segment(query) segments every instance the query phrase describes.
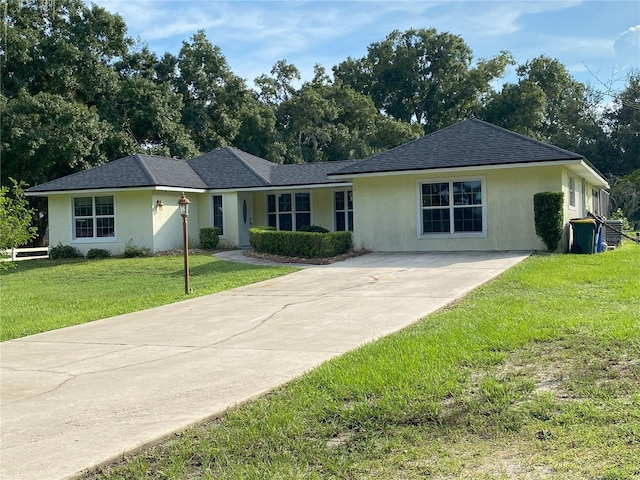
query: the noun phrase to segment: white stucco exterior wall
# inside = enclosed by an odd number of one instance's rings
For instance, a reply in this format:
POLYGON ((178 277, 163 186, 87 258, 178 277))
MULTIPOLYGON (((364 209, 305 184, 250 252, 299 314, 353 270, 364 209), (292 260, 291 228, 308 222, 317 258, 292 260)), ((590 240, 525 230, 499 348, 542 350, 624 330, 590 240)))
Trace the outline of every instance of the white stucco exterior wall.
POLYGON ((535 234, 533 203, 533 194, 544 191, 560 191, 562 187, 562 167, 550 167, 521 168, 467 171, 457 175, 450 172, 363 177, 353 179, 354 203, 354 247, 377 251, 454 251, 525 250, 544 249, 543 243, 535 234), (463 178, 483 178, 486 209, 486 236, 462 237, 447 236, 442 238, 419 235, 419 221, 420 203, 419 182, 441 179, 457 180, 463 178))
MULTIPOLYGON (((92 248, 108 249, 113 255, 121 255, 127 245, 150 249, 154 253, 167 250, 181 249, 183 244, 182 231, 182 220, 177 202, 180 197, 180 193, 172 192, 144 191, 127 191, 111 192, 99 192, 50 195, 48 200, 49 228, 49 243, 51 247, 59 244, 75 246, 84 256, 92 248), (73 197, 114 196, 115 226, 115 237, 101 239, 89 238, 73 239, 73 197), (157 205, 158 199, 163 203, 162 208, 157 205)), ((199 207, 201 194, 187 195, 191 201, 188 223, 189 229, 189 243, 191 247, 199 245, 199 207)))
POLYGON ((122 254, 126 245, 134 245, 138 247, 145 247, 153 250, 153 228, 152 215, 153 209, 151 192, 140 191, 122 192, 105 192, 99 192, 51 195, 48 202, 49 226, 49 243, 52 247, 59 244, 75 246, 83 255, 93 248, 107 249, 115 255, 122 254), (86 238, 74 239, 73 224, 73 197, 114 196, 115 226, 115 237, 101 238, 86 238))
MULTIPOLYGON (((183 221, 180 212, 178 202, 181 196, 181 192, 169 191, 153 191, 151 205, 153 206, 151 214, 153 223, 153 245, 151 250, 155 253, 170 250, 181 250, 183 246, 183 230, 182 225, 183 221), (161 208, 157 206, 158 199, 164 204, 161 208)), ((189 249, 199 246, 199 225, 204 194, 186 193, 187 197, 190 201, 189 214, 187 218, 189 249)))

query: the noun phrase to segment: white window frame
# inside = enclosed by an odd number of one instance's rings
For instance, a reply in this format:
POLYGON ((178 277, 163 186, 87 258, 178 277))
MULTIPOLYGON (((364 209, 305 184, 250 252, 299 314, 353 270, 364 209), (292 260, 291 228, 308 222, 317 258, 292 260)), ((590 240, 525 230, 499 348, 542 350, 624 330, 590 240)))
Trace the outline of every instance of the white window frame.
POLYGON ((417 233, 419 239, 450 238, 487 238, 487 189, 485 176, 474 176, 472 177, 456 177, 434 178, 421 179, 417 181, 416 191, 417 209, 417 233), (423 233, 423 219, 422 192, 422 185, 434 183, 449 183, 450 196, 453 195, 452 187, 454 182, 469 182, 472 181, 481 181, 481 205, 473 205, 473 207, 480 207, 482 212, 482 231, 476 232, 455 232, 454 211, 456 207, 460 209, 460 206, 456 206, 452 200, 448 206, 450 212, 450 233, 441 232, 433 233, 423 233))
POLYGON ((353 232, 354 227, 353 212, 353 189, 341 189, 333 191, 333 227, 334 231, 340 231, 337 228, 337 212, 344 212, 345 216, 345 225, 346 229, 341 231, 346 231, 353 232), (344 202, 346 207, 342 210, 337 210, 336 205, 336 194, 341 192, 344 194, 345 198, 344 202), (352 198, 351 202, 352 204, 351 208, 349 208, 349 204, 348 195, 351 194, 352 198), (349 213, 351 213, 351 229, 349 229, 349 213))
POLYGON ((115 194, 106 193, 104 194, 78 195, 72 196, 70 200, 71 226, 71 243, 113 243, 117 242, 117 224, 116 220, 117 216, 116 198, 115 194), (113 202, 113 215, 96 215, 96 197, 111 197, 113 202), (92 219, 93 236, 89 237, 76 237, 76 219, 92 219), (91 198, 92 204, 92 212, 91 216, 76 216, 75 211, 75 200, 80 198, 91 198), (113 218, 113 228, 114 236, 97 237, 98 218, 113 218))
POLYGON ((284 191, 268 192, 265 197, 266 225, 269 225, 269 215, 275 214, 276 218, 276 229, 281 231, 280 224, 280 214, 291 214, 292 227, 292 231, 297 231, 297 224, 296 213, 307 213, 307 211, 298 212, 296 209, 296 194, 305 194, 309 195, 309 225, 313 225, 313 203, 312 192, 307 190, 302 190, 300 191, 284 191), (282 195, 291 195, 291 211, 284 212, 280 212, 280 207, 279 196, 282 195), (269 195, 275 195, 275 212, 269 212, 269 195))
POLYGON ((570 174, 568 176, 568 183, 569 197, 568 199, 569 203, 569 207, 572 211, 576 209, 576 195, 575 176, 574 176, 570 174))
POLYGON ((220 204, 221 212, 221 223, 222 221, 220 237, 225 238, 225 213, 224 209, 225 201, 224 195, 220 194, 211 194, 211 226, 216 228, 215 221, 215 214, 214 197, 220 197, 221 201, 221 206, 220 204))

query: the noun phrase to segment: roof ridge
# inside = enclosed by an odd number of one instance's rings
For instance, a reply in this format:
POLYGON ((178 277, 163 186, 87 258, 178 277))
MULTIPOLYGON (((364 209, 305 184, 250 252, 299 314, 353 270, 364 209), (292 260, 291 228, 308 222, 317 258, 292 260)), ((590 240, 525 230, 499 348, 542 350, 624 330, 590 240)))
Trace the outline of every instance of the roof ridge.
POLYGON ((356 162, 364 159, 349 159, 345 160, 328 160, 313 162, 306 162, 286 164, 282 164, 278 165, 274 164, 277 168, 278 166, 293 165, 320 165, 335 164, 351 162, 356 162))
POLYGON ((386 154, 402 147, 403 148, 422 140, 427 137, 451 128, 459 124, 471 119, 475 119, 474 116, 466 119, 458 121, 441 129, 428 133, 408 142, 404 143, 383 151, 371 156, 362 159, 358 159, 355 161, 359 163, 367 160, 373 159, 381 155, 386 154))
MULTIPOLYGON (((586 157, 578 153, 570 151, 546 142, 532 138, 514 131, 505 128, 477 118, 473 117, 462 121, 472 120, 481 124, 485 126, 499 130, 520 138, 529 142, 547 147, 560 152, 567 153, 573 156, 577 156, 577 159, 586 157)), ((455 124, 449 127, 456 125, 455 124)))
POLYGON ((145 155, 143 154, 135 153, 134 157, 146 175, 151 185, 152 184, 157 184, 158 182, 157 178, 154 176, 150 169, 146 164, 141 155, 145 155))
POLYGON ((271 174, 274 166, 277 166, 269 161, 260 157, 258 157, 247 152, 244 152, 231 146, 223 147, 229 151, 238 159, 252 172, 258 177, 270 185, 272 184, 271 180, 266 178, 262 175, 251 165, 238 153, 240 152, 245 153, 270 164, 270 169, 269 173, 271 174))

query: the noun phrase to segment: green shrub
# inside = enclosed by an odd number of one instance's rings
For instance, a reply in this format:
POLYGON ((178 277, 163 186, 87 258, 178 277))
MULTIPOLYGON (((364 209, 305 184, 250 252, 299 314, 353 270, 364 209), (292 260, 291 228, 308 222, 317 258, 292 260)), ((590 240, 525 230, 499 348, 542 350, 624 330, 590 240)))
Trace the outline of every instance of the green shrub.
POLYGON ((536 234, 541 238, 550 252, 555 251, 559 242, 562 237, 563 223, 563 207, 564 197, 563 192, 542 192, 534 194, 534 217, 536 234))
POLYGON ((111 253, 109 250, 97 248, 93 248, 88 251, 88 252, 86 256, 87 259, 102 259, 109 258, 111 257, 111 253))
POLYGON ((64 259, 78 258, 82 258, 83 256, 77 248, 69 245, 62 245, 60 242, 57 246, 50 248, 49 254, 49 258, 53 260, 64 259))
POLYGON ((315 225, 303 225, 299 230, 300 232, 319 233, 329 233, 329 230, 321 226, 315 225))
POLYGON ((126 245, 123 256, 126 258, 141 257, 145 257, 150 256, 151 252, 149 248, 145 247, 139 247, 131 245, 126 245))
POLYGON ((352 247, 352 238, 350 232, 339 232, 319 233, 305 232, 279 231, 262 227, 254 227, 249 230, 251 247, 257 252, 304 258, 322 258, 331 257, 348 252, 352 247))
POLYGON ((200 240, 201 248, 206 249, 212 250, 216 248, 219 242, 219 236, 220 232, 218 227, 206 227, 200 229, 200 240))
POLYGON ((612 212, 610 218, 614 220, 621 220, 622 222, 622 230, 632 230, 631 225, 628 219, 621 208, 618 208, 618 209, 612 212))

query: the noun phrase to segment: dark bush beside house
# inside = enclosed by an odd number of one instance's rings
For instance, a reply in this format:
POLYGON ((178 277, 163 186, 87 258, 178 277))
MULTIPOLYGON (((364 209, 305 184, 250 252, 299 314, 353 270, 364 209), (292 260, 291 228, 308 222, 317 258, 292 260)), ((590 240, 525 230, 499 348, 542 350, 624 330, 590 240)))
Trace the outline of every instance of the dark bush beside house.
POLYGON ((83 258, 83 256, 77 248, 69 245, 58 244, 57 246, 50 248, 49 254, 49 258, 52 260, 64 259, 79 258, 83 258))
POLYGON ((318 233, 329 233, 329 230, 321 226, 315 225, 305 225, 301 227, 300 227, 299 231, 301 232, 318 233))
POLYGON ((346 253, 352 248, 352 238, 350 232, 330 232, 326 233, 281 231, 259 227, 254 227, 249 230, 251 247, 257 252, 304 258, 327 258, 346 253))
POLYGON ((146 247, 138 247, 134 245, 127 245, 124 250, 123 257, 128 258, 142 257, 146 257, 151 255, 151 250, 146 247))
POLYGON ((202 249, 212 250, 216 248, 219 242, 219 236, 220 232, 219 228, 215 227, 206 227, 200 229, 200 244, 202 249))
POLYGON ((99 259, 110 258, 111 254, 109 250, 97 248, 91 248, 87 253, 86 258, 89 259, 99 259))
POLYGON ((552 252, 557 250, 558 243, 562 237, 563 223, 563 203, 564 201, 562 192, 542 192, 534 194, 534 217, 536 234, 542 239, 546 246, 548 251, 552 252))

